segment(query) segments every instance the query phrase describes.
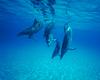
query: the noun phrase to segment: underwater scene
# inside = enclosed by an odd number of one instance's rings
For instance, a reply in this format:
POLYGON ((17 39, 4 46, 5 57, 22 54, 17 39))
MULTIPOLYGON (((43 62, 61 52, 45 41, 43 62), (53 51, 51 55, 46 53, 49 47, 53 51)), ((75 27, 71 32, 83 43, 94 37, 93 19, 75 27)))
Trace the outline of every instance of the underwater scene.
POLYGON ((0 0, 0 80, 100 80, 100 0, 0 0))

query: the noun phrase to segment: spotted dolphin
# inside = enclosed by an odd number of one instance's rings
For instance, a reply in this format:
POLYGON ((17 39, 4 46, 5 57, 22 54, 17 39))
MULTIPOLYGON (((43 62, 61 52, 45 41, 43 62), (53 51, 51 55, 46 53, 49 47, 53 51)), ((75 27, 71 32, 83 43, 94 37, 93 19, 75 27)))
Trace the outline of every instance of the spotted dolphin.
POLYGON ((22 31, 18 33, 18 36, 24 36, 24 35, 29 37, 27 38, 31 38, 33 34, 34 34, 41 30, 42 26, 41 27, 41 22, 36 19, 35 18, 33 25, 30 27, 29 27, 22 31))
POLYGON ((61 60, 65 54, 68 50, 75 50, 77 48, 69 48, 70 41, 72 37, 72 30, 70 26, 68 25, 70 24, 66 24, 64 27, 64 36, 62 45, 61 49, 61 53, 60 58, 61 60))
POLYGON ((49 22, 45 28, 44 33, 44 37, 46 42, 49 47, 53 41, 54 42, 56 39, 55 40, 52 32, 52 31, 54 27, 54 23, 52 22, 50 22, 50 24, 49 22))

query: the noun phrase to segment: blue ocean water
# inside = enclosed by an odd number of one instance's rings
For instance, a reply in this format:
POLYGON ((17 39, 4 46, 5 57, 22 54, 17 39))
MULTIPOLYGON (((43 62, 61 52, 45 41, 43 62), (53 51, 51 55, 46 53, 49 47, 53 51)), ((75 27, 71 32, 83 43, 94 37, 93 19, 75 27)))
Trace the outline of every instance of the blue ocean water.
MULTIPOLYGON (((43 6, 38 6, 36 10, 36 8, 32 7, 35 5, 31 3, 31 0, 13 0, 15 1, 9 0, 0 0, 0 80, 100 80, 100 30, 100 26, 99 28, 100 22, 100 1, 98 0, 56 0, 56 3, 52 6, 55 10, 55 14, 56 15, 52 16, 49 10, 46 11, 48 21, 52 20, 53 17, 54 21, 55 25, 54 31, 54 34, 62 45, 64 34, 63 28, 65 23, 70 21, 70 25, 72 29, 72 39, 71 46, 77 48, 76 50, 72 51, 68 51, 60 61, 59 55, 57 56, 53 59, 51 57, 55 46, 54 44, 49 47, 47 45, 44 39, 43 35, 44 29, 46 22, 44 19, 45 18, 41 12, 41 11, 37 9, 42 7, 43 6), (32 39, 28 39, 28 38, 24 36, 18 37, 17 35, 19 32, 32 25, 35 18, 37 18, 42 21, 43 24, 43 28, 37 33, 33 35, 32 39)), ((47 0, 42 0, 46 3, 47 0)), ((35 1, 40 1, 38 0, 32 0, 35 1)))

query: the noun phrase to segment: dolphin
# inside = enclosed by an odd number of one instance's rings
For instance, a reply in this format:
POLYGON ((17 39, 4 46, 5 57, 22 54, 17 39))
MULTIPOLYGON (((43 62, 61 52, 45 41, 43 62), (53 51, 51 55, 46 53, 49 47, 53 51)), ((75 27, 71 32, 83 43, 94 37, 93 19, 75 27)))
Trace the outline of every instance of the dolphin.
POLYGON ((65 54, 68 50, 75 50, 77 48, 69 48, 69 45, 71 40, 72 34, 72 30, 70 26, 68 25, 70 24, 68 24, 64 26, 64 36, 62 45, 61 49, 61 53, 60 58, 61 60, 65 54))
POLYGON ((55 23, 52 22, 48 23, 48 24, 45 29, 44 32, 44 37, 46 42, 48 46, 50 46, 52 42, 56 40, 55 38, 54 40, 53 34, 51 32, 54 26, 54 24, 55 23))
POLYGON ((30 27, 29 27, 22 31, 18 33, 18 36, 24 36, 25 35, 29 37, 27 38, 31 38, 33 34, 38 33, 36 32, 40 31, 41 27, 42 29, 41 22, 36 19, 35 18, 33 25, 30 27))
POLYGON ((60 50, 60 45, 58 40, 56 40, 56 45, 52 55, 52 59, 58 55, 60 50))

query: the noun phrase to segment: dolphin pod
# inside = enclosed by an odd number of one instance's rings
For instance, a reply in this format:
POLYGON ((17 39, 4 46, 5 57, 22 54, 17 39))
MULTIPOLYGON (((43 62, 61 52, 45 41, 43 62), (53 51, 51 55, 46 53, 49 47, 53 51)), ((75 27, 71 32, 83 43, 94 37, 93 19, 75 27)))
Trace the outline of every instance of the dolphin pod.
MULTIPOLYGON (((55 27, 54 21, 49 21, 51 22, 47 23, 45 28, 44 29, 44 33, 43 38, 44 38, 46 43, 49 48, 54 41, 56 43, 52 54, 52 58, 51 56, 52 59, 56 57, 57 56, 59 56, 61 61, 62 57, 63 58, 66 53, 70 50, 76 50, 76 48, 70 48, 70 43, 72 39, 72 30, 69 24, 68 23, 64 25, 64 36, 62 41, 61 43, 63 44, 60 44, 60 41, 56 38, 55 38, 53 33, 54 25, 55 27)), ((55 14, 55 10, 53 6, 55 3, 56 5, 56 0, 47 0, 46 4, 45 2, 44 4, 45 0, 31 0, 31 4, 32 3, 34 7, 36 7, 40 9, 42 13, 44 18, 46 17, 46 12, 47 14, 46 9, 49 9, 50 12, 53 17, 55 14)), ((37 33, 42 29, 42 24, 41 26, 42 22, 41 21, 35 18, 33 23, 32 26, 29 27, 23 30, 16 35, 19 36, 28 36, 28 38, 32 38, 33 35, 37 33)), ((45 18, 44 21, 46 21, 45 18)))

